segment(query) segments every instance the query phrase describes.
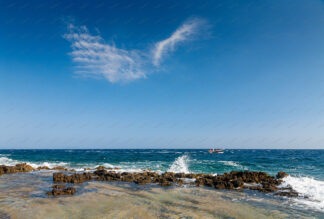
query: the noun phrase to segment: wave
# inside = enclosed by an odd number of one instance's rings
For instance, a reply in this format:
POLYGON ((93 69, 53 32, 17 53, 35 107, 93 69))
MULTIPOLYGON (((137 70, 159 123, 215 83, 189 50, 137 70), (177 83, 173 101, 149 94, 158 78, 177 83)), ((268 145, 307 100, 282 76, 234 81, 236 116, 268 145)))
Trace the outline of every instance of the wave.
POLYGON ((35 163, 26 161, 22 161, 14 160, 10 158, 6 157, 0 157, 0 165, 4 165, 11 166, 15 165, 19 163, 25 163, 35 168, 42 166, 46 166, 50 168, 57 167, 55 166, 69 167, 68 163, 64 162, 39 162, 35 163))
POLYGON ((232 161, 217 161, 219 162, 224 164, 224 165, 236 167, 243 168, 243 166, 236 162, 232 161))
POLYGON ((183 173, 189 173, 188 165, 189 159, 190 158, 186 155, 185 155, 178 157, 172 164, 169 169, 168 171, 170 172, 183 173))
POLYGON ((20 162, 17 161, 6 157, 0 157, 0 165, 9 165, 7 166, 15 165, 20 162))
POLYGON ((301 204, 311 208, 314 208, 321 211, 324 211, 324 181, 315 180, 315 179, 308 177, 298 177, 288 176, 283 179, 283 184, 282 182, 281 187, 285 187, 290 186, 296 191, 299 193, 299 197, 293 200, 298 204, 301 204))

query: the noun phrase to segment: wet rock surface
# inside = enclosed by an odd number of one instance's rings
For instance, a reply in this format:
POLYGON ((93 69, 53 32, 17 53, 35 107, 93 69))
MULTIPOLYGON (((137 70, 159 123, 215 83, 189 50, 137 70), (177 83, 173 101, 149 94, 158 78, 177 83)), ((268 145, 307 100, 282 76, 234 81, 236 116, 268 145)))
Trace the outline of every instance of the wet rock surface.
POLYGON ((53 185, 52 187, 52 191, 47 192, 46 194, 50 196, 69 195, 74 195, 76 191, 76 189, 72 187, 66 187, 63 185, 53 185))
MULTIPOLYGON (((235 189, 240 190, 245 189, 256 190, 262 192, 270 192, 276 195, 281 196, 295 197, 299 194, 291 188, 279 188, 278 186, 282 183, 282 179, 289 175, 284 172, 278 172, 277 177, 271 176, 264 172, 242 171, 234 171, 220 175, 200 174, 189 173, 191 174, 167 172, 161 174, 148 170, 141 172, 118 172, 117 169, 107 168, 103 166, 99 166, 93 170, 87 169, 87 171, 75 173, 73 169, 69 169, 62 167, 58 167, 50 168, 46 166, 41 166, 36 169, 26 163, 22 163, 11 166, 0 165, 0 175, 5 174, 23 172, 27 172, 39 170, 55 170, 61 172, 53 172, 53 183, 66 183, 77 184, 92 180, 101 181, 112 181, 133 182, 139 185, 143 185, 153 183, 158 184, 163 187, 187 184, 198 186, 205 186, 217 189, 235 189)), ((76 190, 72 187, 65 188, 64 185, 54 185, 51 192, 48 192, 48 195, 62 195, 66 194, 73 195, 76 190)))
POLYGON ((15 173, 22 172, 29 172, 35 170, 34 168, 29 165, 28 165, 25 163, 20 163, 22 164, 17 164, 14 166, 10 166, 0 165, 0 175, 5 174, 15 173))
POLYGON ((298 194, 290 188, 285 188, 286 191, 281 191, 278 185, 283 181, 280 179, 289 174, 281 172, 275 177, 271 176, 264 172, 240 171, 234 171, 220 175, 200 174, 190 174, 167 172, 160 174, 151 171, 137 172, 134 173, 130 172, 117 172, 99 167, 94 172, 76 173, 72 174, 58 173, 53 173, 53 181, 56 183, 81 183, 92 180, 101 181, 114 181, 133 182, 139 185, 143 185, 151 183, 156 183, 163 187, 169 187, 167 186, 188 184, 198 186, 205 186, 212 187, 216 189, 247 189, 256 190, 262 192, 276 192, 276 195, 294 197, 296 197, 298 194), (190 182, 185 182, 185 179, 195 179, 190 182))

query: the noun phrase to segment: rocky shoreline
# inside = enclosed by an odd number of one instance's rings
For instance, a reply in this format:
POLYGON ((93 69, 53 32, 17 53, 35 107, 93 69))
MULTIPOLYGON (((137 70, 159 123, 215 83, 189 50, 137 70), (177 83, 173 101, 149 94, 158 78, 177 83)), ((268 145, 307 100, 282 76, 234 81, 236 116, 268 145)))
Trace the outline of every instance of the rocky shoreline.
POLYGON ((83 172, 76 172, 72 169, 68 169, 61 167, 50 168, 45 166, 43 167, 34 168, 29 165, 23 163, 11 166, 0 165, 0 175, 14 173, 36 171, 44 169, 47 170, 55 170, 60 172, 53 172, 53 182, 57 184, 52 186, 52 190, 46 193, 50 196, 65 195, 71 195, 75 194, 76 190, 73 186, 67 186, 63 184, 77 184, 93 180, 96 181, 109 181, 132 182, 141 185, 154 183, 164 187, 175 185, 180 185, 205 186, 217 189, 242 190, 247 189, 268 193, 273 193, 280 196, 295 197, 299 194, 289 187, 285 188, 281 188, 277 187, 282 183, 282 178, 283 178, 289 175, 284 172, 279 172, 275 177, 271 176, 264 172, 242 171, 234 171, 220 175, 202 174, 189 174, 181 173, 165 172, 161 174, 149 170, 140 172, 120 172, 116 169, 107 168, 100 166, 93 170, 87 169, 83 172))

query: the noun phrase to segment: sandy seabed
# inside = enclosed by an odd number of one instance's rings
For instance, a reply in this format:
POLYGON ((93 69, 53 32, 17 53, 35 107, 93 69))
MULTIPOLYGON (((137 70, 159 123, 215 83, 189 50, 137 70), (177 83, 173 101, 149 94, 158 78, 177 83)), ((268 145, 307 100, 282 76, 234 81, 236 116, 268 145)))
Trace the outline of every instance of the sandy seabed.
POLYGON ((0 177, 0 218, 26 218, 31 219, 58 218, 62 219, 66 218, 70 219, 79 218, 144 218, 244 218, 248 219, 275 218, 314 218, 314 216, 307 216, 307 212, 299 211, 289 207, 289 200, 272 199, 258 196, 244 192, 209 189, 205 187, 190 187, 192 186, 180 187, 162 188, 158 186, 152 185, 139 186, 132 183, 89 182, 76 186, 78 192, 73 196, 48 197, 44 194, 49 191, 52 184, 52 172, 40 172, 38 173, 28 173, 8 174, 0 177))

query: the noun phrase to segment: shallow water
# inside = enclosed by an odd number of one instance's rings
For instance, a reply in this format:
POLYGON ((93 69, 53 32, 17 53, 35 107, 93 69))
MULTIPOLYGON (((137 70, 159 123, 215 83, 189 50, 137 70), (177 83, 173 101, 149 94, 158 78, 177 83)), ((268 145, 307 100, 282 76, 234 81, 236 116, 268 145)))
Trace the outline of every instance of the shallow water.
POLYGON ((77 193, 73 196, 49 197, 44 194, 49 191, 52 184, 52 171, 42 171, 29 173, 8 174, 0 176, 0 216, 14 218, 133 218, 250 218, 323 218, 324 214, 316 211, 303 210, 292 205, 292 201, 286 198, 276 198, 269 194, 247 191, 249 192, 220 190, 211 189, 204 187, 190 187, 192 186, 180 187, 176 186, 168 188, 162 188, 157 185, 149 185, 141 186, 133 183, 113 182, 90 182, 79 185, 76 185, 77 193))
MULTIPOLYGON (((316 215, 324 213, 324 150, 225 150, 224 154, 210 154, 205 150, 198 149, 192 150, 143 149, 115 150, 87 149, 89 150, 0 150, 0 164, 9 165, 13 165, 17 163, 25 162, 35 167, 46 165, 50 167, 59 166, 81 170, 86 167, 94 168, 99 165, 103 165, 107 167, 117 167, 122 169, 118 171, 140 171, 144 169, 150 169, 156 171, 165 171, 203 173, 219 174, 235 170, 265 171, 270 174, 274 175, 279 171, 283 171, 288 172, 291 176, 284 179, 284 184, 289 185, 299 193, 300 197, 292 199, 287 199, 275 197, 269 198, 279 202, 285 202, 288 209, 296 208, 302 211, 306 211, 305 215, 316 215)), ((51 177, 42 176, 45 180, 35 183, 34 187, 38 188, 34 191, 33 197, 44 195, 48 188, 41 185, 51 183, 51 177)), ((11 186, 21 190, 25 188, 24 181, 21 185, 18 178, 12 178, 11 186)), ((264 203, 268 196, 265 196, 257 202, 259 206, 264 203)), ((8 176, 0 176, 1 179, 8 176)), ((240 202, 246 202, 243 198, 240 202)), ((251 194, 252 198, 256 194, 251 194)), ((267 205, 263 206, 267 210, 267 205)))

